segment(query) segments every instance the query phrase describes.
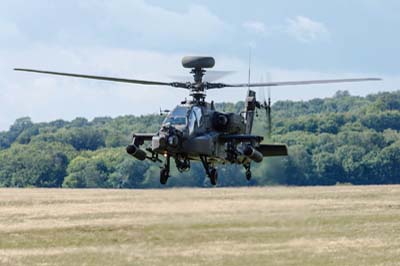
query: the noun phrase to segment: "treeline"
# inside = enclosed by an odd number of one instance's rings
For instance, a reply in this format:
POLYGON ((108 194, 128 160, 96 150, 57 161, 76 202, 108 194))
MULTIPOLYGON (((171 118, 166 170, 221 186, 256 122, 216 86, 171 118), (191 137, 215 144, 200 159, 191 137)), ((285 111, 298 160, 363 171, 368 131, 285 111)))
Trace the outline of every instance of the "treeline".
MULTIPOLYGON (((219 166, 219 186, 270 185, 333 185, 339 183, 362 184, 400 184, 400 91, 375 94, 364 97, 351 96, 347 91, 340 91, 330 98, 296 102, 290 101, 278 101, 273 106, 273 139, 268 142, 286 143, 289 147, 289 156, 280 158, 266 158, 262 164, 253 166, 253 179, 249 184, 245 179, 243 169, 239 166, 219 166)), ((17 119, 8 131, 0 132, 0 187, 59 187, 82 188, 150 188, 159 187, 159 165, 147 162, 140 162, 127 155, 124 148, 130 142, 131 132, 156 132, 163 118, 157 114, 145 116, 124 116, 116 118, 102 117, 89 121, 84 118, 77 118, 71 122, 61 120, 45 123, 33 123, 29 117, 17 119)), ((200 164, 193 163, 191 171, 181 174, 174 168, 167 186, 211 186, 200 164)), ((265 114, 260 111, 254 129, 255 133, 266 136, 265 114)), ((243 101, 235 104, 227 103, 217 104, 217 108, 223 111, 242 111, 244 107, 243 101)))

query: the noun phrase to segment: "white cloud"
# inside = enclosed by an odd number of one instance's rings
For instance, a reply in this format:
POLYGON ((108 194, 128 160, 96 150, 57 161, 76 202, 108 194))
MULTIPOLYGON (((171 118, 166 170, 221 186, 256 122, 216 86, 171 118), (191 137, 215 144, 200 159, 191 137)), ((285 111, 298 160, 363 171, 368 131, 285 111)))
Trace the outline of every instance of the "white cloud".
MULTIPOLYGON (((17 37, 24 40, 21 47, 10 42, 3 42, 5 49, 0 49, 0 130, 6 130, 18 117, 30 116, 36 121, 47 121, 61 118, 70 120, 80 115, 90 119, 96 116, 114 116, 132 114, 138 115, 157 112, 160 107, 169 109, 189 95, 187 91, 173 88, 153 86, 144 86, 50 76, 29 73, 13 72, 12 67, 23 67, 131 78, 170 81, 169 75, 186 75, 191 79, 187 71, 180 66, 181 57, 192 53, 178 47, 193 47, 197 54, 204 50, 208 51, 221 50, 221 47, 233 48, 225 45, 233 35, 231 26, 204 7, 192 6, 182 11, 170 11, 139 0, 100 1, 88 0, 84 1, 72 0, 55 5, 43 1, 50 10, 42 11, 36 2, 12 1, 16 11, 22 10, 29 14, 17 18, 29 20, 26 16, 41 17, 41 20, 31 20, 40 31, 34 31, 26 21, 4 22, 0 24, 0 31, 13 38, 17 37), (56 12, 50 8, 60 5, 67 5, 78 14, 56 12), (55 23, 47 17, 48 13, 61 18, 55 23), (154 48, 154 43, 164 46, 170 45, 169 49, 154 48), (130 45, 117 45, 126 40, 130 45), (136 46, 136 42, 142 42, 143 46, 136 46), (41 24, 47 26, 42 32, 41 24), (24 4, 33 6, 25 9, 24 4)), ((400 77, 385 77, 386 82, 341 85, 294 87, 284 87, 274 90, 274 99, 288 99, 295 100, 332 95, 337 89, 348 89, 352 92, 363 94, 377 92, 376 88, 393 90, 396 83, 400 84, 400 77)), ((300 70, 286 70, 255 64, 252 70, 253 81, 259 81, 258 77, 270 71, 273 81, 287 80, 368 76, 337 73, 324 73, 300 70)), ((324 25, 303 17, 288 20, 288 31, 301 41, 309 41, 318 40, 329 33, 324 25)), ((217 61, 217 69, 239 71, 236 75, 229 76, 222 81, 231 82, 247 82, 248 61, 229 56, 225 54, 213 54, 217 61)), ((244 99, 246 89, 210 90, 208 99, 218 101, 236 101, 244 99)), ((260 33, 274 31, 273 27, 266 28, 264 24, 250 21, 247 26, 260 33)))
POLYGON ((4 46, 4 42, 11 42, 11 40, 17 41, 21 41, 22 35, 18 26, 14 23, 6 21, 4 21, 0 19, 0 40, 2 43, 0 46, 4 46))
POLYGON ((266 31, 266 27, 264 23, 259 21, 245 21, 242 26, 249 32, 259 34, 265 34, 267 30, 266 31))
POLYGON ((165 9, 148 3, 142 0, 94 1, 86 1, 80 4, 82 8, 97 13, 103 26, 112 25, 117 30, 131 34, 139 40, 142 39, 175 43, 176 42, 208 43, 210 43, 220 38, 222 32, 230 30, 230 26, 203 6, 197 5, 190 5, 187 10, 178 12, 165 9))
POLYGON ((11 23, 0 21, 0 32, 1 36, 5 35, 8 36, 19 35, 19 31, 17 27, 14 23, 11 23))
MULTIPOLYGON (((147 3, 141 0, 95 1, 72 1, 72 3, 62 3, 55 5, 42 2, 48 9, 44 14, 36 4, 29 7, 30 12, 24 16, 20 16, 12 22, 0 21, 0 36, 24 38, 23 46, 14 47, 9 41, 5 49, 0 49, 0 125, 0 130, 5 130, 20 116, 30 116, 35 121, 47 121, 60 118, 65 119, 72 119, 77 116, 92 118, 96 116, 115 116, 129 114, 145 114, 157 112, 160 107, 169 109, 188 96, 188 92, 181 89, 151 86, 147 87, 143 86, 41 75, 29 73, 13 72, 12 68, 21 67, 132 78, 171 81, 168 75, 177 74, 187 75, 191 79, 189 73, 181 67, 181 56, 192 53, 153 52, 157 49, 119 48, 128 46, 118 42, 139 42, 150 45, 196 47, 206 46, 215 43, 223 33, 230 30, 229 26, 205 7, 194 5, 183 11, 171 11, 147 3), (28 16, 40 16, 42 25, 46 25, 46 32, 52 34, 42 34, 33 30, 30 24, 24 23, 28 16), (57 24, 53 22, 51 14, 58 14, 57 24), (55 12, 61 10, 53 10, 65 6, 66 12, 55 12), (74 14, 66 10, 76 9, 74 14)), ((23 1, 9 3, 13 6, 12 12, 25 7, 23 1)))
POLYGON ((309 18, 302 16, 298 16, 294 18, 287 18, 287 24, 286 31, 292 36, 298 40, 306 43, 321 40, 325 40, 329 39, 330 34, 327 28, 323 23, 315 21, 309 18))
POLYGON ((19 54, 8 54, 0 51, 0 56, 5 64, 0 64, 0 72, 6 74, 0 80, 0 130, 5 130, 17 117, 30 116, 35 121, 47 121, 60 118, 69 119, 79 116, 90 118, 98 116, 114 116, 130 114, 141 114, 156 113, 160 107, 169 108, 189 95, 187 91, 174 88, 155 86, 145 86, 53 76, 12 71, 12 67, 23 67, 67 72, 143 79, 171 81, 166 74, 186 73, 189 80, 191 76, 180 67, 180 54, 166 54, 149 51, 104 48, 72 49, 48 46, 35 46, 19 54))
POLYGON ((232 27, 211 11, 205 6, 193 4, 185 4, 184 8, 177 10, 163 8, 143 0, 115 0, 111 1, 83 0, 58 1, 57 3, 47 0, 41 0, 33 2, 17 0, 6 0, 6 7, 0 10, 0 31, 14 31, 18 30, 29 38, 24 42, 29 45, 33 43, 59 44, 67 46, 98 45, 117 47, 170 49, 170 50, 194 46, 201 49, 209 46, 220 40, 222 35, 232 32, 232 27))

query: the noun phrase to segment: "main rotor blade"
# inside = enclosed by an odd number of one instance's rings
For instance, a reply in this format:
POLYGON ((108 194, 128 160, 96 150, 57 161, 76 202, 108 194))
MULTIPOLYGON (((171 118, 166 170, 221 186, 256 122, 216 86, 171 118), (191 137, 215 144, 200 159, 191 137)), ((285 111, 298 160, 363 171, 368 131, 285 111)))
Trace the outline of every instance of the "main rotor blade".
POLYGON ((356 82, 371 81, 379 81, 383 79, 377 78, 358 78, 356 79, 341 79, 323 80, 319 80, 297 81, 293 81, 275 82, 259 83, 255 83, 247 84, 249 83, 236 84, 232 84, 218 83, 210 84, 209 88, 212 89, 218 88, 233 87, 254 87, 275 86, 280 86, 301 85, 323 84, 336 83, 356 82))
POLYGON ((218 80, 226 76, 231 75, 235 73, 235 71, 226 71, 212 70, 208 70, 203 78, 204 82, 213 82, 218 80))
POLYGON ((116 82, 129 83, 145 85, 155 85, 170 86, 174 87, 187 88, 187 84, 178 82, 174 82, 166 83, 168 82, 151 81, 143 80, 129 79, 110 77, 100 76, 86 75, 70 73, 66 73, 49 71, 40 70, 28 69, 24 69, 16 68, 15 71, 19 71, 30 72, 45 74, 64 76, 80 78, 92 79, 110 81, 116 82))

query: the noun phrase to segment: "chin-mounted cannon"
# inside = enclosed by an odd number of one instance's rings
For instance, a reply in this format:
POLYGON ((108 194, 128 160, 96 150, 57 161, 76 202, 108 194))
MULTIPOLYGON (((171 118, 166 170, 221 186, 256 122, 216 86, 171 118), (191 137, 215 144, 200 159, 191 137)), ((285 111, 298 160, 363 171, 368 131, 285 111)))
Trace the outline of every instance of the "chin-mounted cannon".
POLYGON ((168 150, 173 150, 179 148, 182 142, 182 136, 183 138, 182 132, 169 125, 165 125, 156 137, 155 135, 152 139, 152 150, 155 151, 162 152, 162 153, 168 150))

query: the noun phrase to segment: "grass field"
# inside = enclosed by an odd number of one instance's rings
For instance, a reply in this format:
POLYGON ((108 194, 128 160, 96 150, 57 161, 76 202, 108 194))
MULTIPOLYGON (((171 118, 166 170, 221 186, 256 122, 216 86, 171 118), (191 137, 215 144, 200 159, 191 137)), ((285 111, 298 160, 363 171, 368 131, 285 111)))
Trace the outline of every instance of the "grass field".
POLYGON ((29 189, 0 189, 0 265, 248 265, 400 265, 400 186, 382 186, 362 187, 340 186, 335 187, 285 188, 195 189, 147 190, 69 190, 29 189))

